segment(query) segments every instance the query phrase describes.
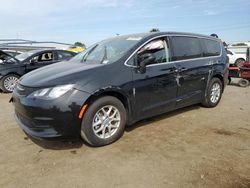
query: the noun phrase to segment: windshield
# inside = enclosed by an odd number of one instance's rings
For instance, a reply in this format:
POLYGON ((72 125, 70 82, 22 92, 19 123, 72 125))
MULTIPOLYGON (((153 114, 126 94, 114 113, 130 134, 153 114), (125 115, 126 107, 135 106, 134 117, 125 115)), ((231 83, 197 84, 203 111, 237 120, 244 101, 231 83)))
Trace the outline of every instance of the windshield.
POLYGON ((122 57, 135 45, 143 38, 141 37, 132 37, 124 36, 122 37, 118 37, 111 39, 105 40, 92 46, 86 50, 86 51, 79 54, 72 58, 71 61, 75 61, 87 63, 91 63, 108 64, 113 63, 118 60, 122 57))
POLYGON ((22 61, 29 57, 35 53, 35 51, 31 51, 27 52, 20 54, 14 57, 20 61, 22 61))

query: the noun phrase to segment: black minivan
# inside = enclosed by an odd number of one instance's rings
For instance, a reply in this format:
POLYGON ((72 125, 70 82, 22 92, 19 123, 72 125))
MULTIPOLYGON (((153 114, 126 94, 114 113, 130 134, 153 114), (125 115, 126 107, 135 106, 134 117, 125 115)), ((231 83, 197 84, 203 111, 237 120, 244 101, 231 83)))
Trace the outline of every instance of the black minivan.
POLYGON ((12 99, 15 109, 16 120, 23 130, 31 136, 39 138, 46 138, 72 136, 80 136, 92 146, 101 146, 109 144, 119 139, 124 132, 124 128, 140 120, 193 104, 200 103, 207 107, 215 107, 219 102, 227 82, 228 66, 228 57, 220 39, 208 36, 188 33, 160 32, 156 33, 137 34, 117 37, 105 40, 95 44, 68 62, 47 66, 29 73, 22 77, 15 88, 12 99))

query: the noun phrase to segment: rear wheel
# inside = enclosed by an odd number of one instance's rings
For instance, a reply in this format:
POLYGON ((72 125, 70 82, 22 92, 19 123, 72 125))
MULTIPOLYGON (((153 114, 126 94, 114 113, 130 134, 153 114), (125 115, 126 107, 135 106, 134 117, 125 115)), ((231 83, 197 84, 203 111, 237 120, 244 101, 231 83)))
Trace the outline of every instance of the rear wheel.
POLYGON ((232 81, 232 78, 230 77, 228 77, 228 85, 230 85, 232 81))
POLYGON ((250 82, 249 84, 249 80, 245 79, 241 79, 239 82, 239 84, 241 87, 245 87, 249 86, 250 82))
POLYGON ((15 86, 19 79, 19 76, 18 76, 14 74, 9 74, 11 75, 7 75, 2 78, 0 84, 0 86, 3 92, 8 93, 14 92, 13 91, 15 86))
POLYGON ((206 91, 205 97, 204 98, 202 102, 202 105, 209 108, 217 106, 220 101, 222 95, 223 87, 221 80, 218 78, 212 78, 210 82, 206 91))
POLYGON ((82 122, 81 129, 81 137, 88 143, 93 146, 102 146, 110 144, 114 142, 120 138, 123 134, 126 122, 126 111, 122 103, 117 98, 110 96, 106 96, 96 100, 88 109, 84 115, 82 122))

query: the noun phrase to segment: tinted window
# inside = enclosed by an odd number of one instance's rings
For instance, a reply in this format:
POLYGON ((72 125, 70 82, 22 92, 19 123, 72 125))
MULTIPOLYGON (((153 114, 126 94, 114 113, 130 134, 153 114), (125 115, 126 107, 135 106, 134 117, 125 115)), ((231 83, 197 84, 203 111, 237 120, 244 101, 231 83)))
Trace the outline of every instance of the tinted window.
POLYGON ((172 37, 173 56, 172 59, 173 61, 189 59, 202 57, 202 50, 200 42, 198 38, 188 37, 172 37))
POLYGON ((212 40, 206 39, 202 39, 204 47, 205 47, 205 51, 204 56, 207 57, 212 56, 216 56, 220 55, 221 51, 221 47, 219 42, 212 40))
POLYGON ((152 41, 147 44, 138 51, 138 55, 141 56, 144 54, 149 53, 153 54, 155 58, 155 62, 153 63, 157 64, 162 63, 169 62, 169 53, 168 46, 165 40, 163 39, 158 39, 153 41, 152 41))

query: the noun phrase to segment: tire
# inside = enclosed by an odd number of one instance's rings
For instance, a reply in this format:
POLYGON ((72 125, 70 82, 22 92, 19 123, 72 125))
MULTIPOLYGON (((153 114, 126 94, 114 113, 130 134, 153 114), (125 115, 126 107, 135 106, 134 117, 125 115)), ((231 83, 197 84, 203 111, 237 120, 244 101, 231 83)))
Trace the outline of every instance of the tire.
POLYGON ((110 96, 106 96, 98 99, 91 105, 89 107, 83 117, 81 127, 81 137, 88 143, 92 146, 97 146, 95 147, 104 146, 110 144, 118 140, 122 135, 124 131, 126 122, 126 111, 121 101, 114 97, 110 96))
POLYGON ((217 106, 221 99, 223 88, 223 86, 221 80, 218 78, 212 78, 206 90, 206 92, 204 98, 202 102, 202 105, 205 107, 211 108, 217 106))
POLYGON ((239 86, 244 87, 250 86, 248 85, 250 84, 249 80, 245 79, 240 79, 239 84, 238 82, 239 86))
POLYGON ((230 77, 228 77, 228 81, 227 85, 230 85, 232 81, 232 78, 230 77))
POLYGON ((245 60, 243 59, 238 59, 235 61, 235 65, 238 67, 241 67, 243 64, 245 60))
POLYGON ((13 92, 15 86, 19 78, 19 76, 14 74, 10 74, 5 76, 1 79, 0 83, 0 87, 2 91, 6 93, 10 93, 13 92))

